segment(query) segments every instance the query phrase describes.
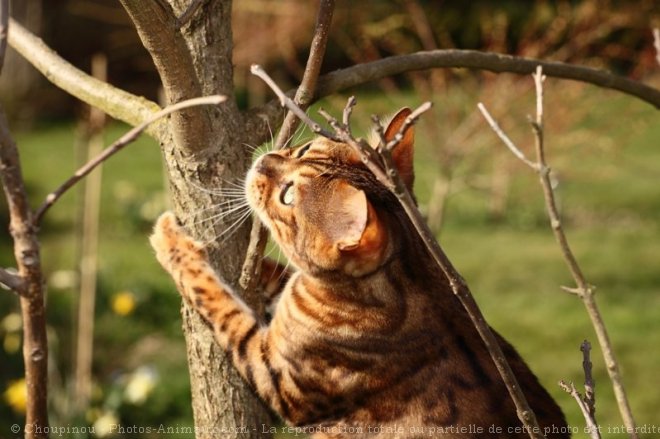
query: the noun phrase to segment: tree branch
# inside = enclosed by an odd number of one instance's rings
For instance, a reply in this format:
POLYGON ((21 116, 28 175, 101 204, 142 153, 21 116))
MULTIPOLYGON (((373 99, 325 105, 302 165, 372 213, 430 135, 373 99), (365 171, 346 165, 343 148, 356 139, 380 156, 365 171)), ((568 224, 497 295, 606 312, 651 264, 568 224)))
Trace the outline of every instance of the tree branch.
POLYGON ((280 106, 288 108, 293 113, 315 133, 325 136, 332 136, 332 133, 322 128, 320 124, 311 119, 306 113, 306 112, 293 102, 288 93, 284 93, 267 73, 263 69, 260 65, 254 64, 251 67, 251 73, 256 76, 260 77, 273 91, 279 99, 280 106))
POLYGON ((562 380, 558 384, 563 390, 574 398, 587 424, 586 430, 592 439, 600 439, 601 437, 598 425, 596 424, 594 419, 590 416, 588 407, 582 396, 575 386, 573 382, 567 383, 562 380))
MULTIPOLYGON (((319 78, 315 100, 343 90, 387 77, 411 71, 441 68, 465 68, 503 73, 531 74, 539 64, 547 76, 579 81, 615 90, 635 97, 660 109, 660 90, 647 85, 601 70, 558 62, 552 62, 501 54, 467 50, 450 49, 441 50, 422 51, 410 54, 393 56, 370 62, 356 65, 326 74, 319 78)), ((282 117, 278 101, 274 100, 249 111, 247 118, 254 139, 252 143, 259 144, 268 136, 268 126, 276 125, 282 117)), ((293 90, 289 90, 285 95, 293 97, 293 90)))
POLYGON ((499 125, 491 115, 483 104, 480 102, 476 105, 492 129, 509 149, 514 155, 524 163, 533 169, 537 171, 537 164, 527 158, 523 152, 514 144, 504 132, 499 125))
MULTIPOLYGON (((112 117, 134 126, 138 125, 149 118, 160 108, 157 104, 142 97, 136 96, 97 79, 78 69, 62 58, 50 48, 39 38, 12 19, 9 34, 9 44, 48 79, 53 84, 84 102, 100 109, 112 117)), ((160 138, 164 125, 151 126, 147 132, 155 138, 160 138)))
POLYGON ((32 221, 32 214, 29 205, 22 175, 17 147, 9 131, 4 111, 0 107, 0 177, 9 208, 10 220, 10 232, 14 241, 14 253, 18 269, 18 275, 23 281, 22 293, 20 297, 23 325, 23 351, 26 383, 27 388, 26 424, 34 428, 25 432, 26 438, 47 437, 48 418, 47 405, 48 348, 46 334, 46 325, 44 301, 44 282, 41 266, 39 245, 32 221))
MULTIPOLYGON (((300 85, 296 91, 294 101, 302 110, 306 110, 313 101, 321 67, 325 52, 335 5, 335 0, 320 0, 314 35, 310 47, 310 51, 304 74, 300 85)), ((289 111, 278 134, 276 145, 277 148, 282 148, 293 134, 299 125, 300 119, 291 111, 289 111)))
POLYGON ((591 344, 586 340, 584 340, 580 348, 583 354, 583 368, 585 379, 585 401, 589 410, 589 413, 595 422, 595 384, 592 373, 592 364, 590 358, 591 344))
POLYGON ((3 286, 21 296, 25 295, 25 282, 20 276, 15 273, 13 273, 6 269, 0 267, 0 286, 3 286))
MULTIPOLYGON (((11 278, 4 276, 9 273, 0 269, 0 275, 20 293, 20 302, 23 325, 23 356, 27 396, 25 414, 25 425, 31 425, 31 429, 25 431, 25 438, 48 438, 48 424, 48 350, 44 296, 44 280, 41 267, 40 250, 25 187, 20 165, 18 150, 9 130, 4 111, 0 105, 0 181, 7 200, 10 219, 9 230, 14 242, 14 253, 19 272, 11 278)), ((9 10, 7 0, 0 0, 0 23, 6 31, 9 10)), ((0 30, 0 47, 6 46, 6 34, 0 30)), ((3 63, 5 52, 0 49, 0 67, 3 63)))
MULTIPOLYGON (((538 67, 534 75, 537 99, 536 118, 530 121, 535 139, 536 161, 533 166, 539 175, 551 227, 562 253, 567 266, 578 288, 567 289, 580 297, 583 302, 598 339, 622 418, 631 438, 637 439, 638 435, 635 431, 635 422, 629 404, 618 366, 605 324, 595 299, 594 287, 588 283, 575 257, 564 232, 556 203, 554 191, 550 177, 550 169, 546 163, 545 154, 543 126, 543 82, 544 78, 542 65, 538 67)), ((510 138, 506 144, 513 143, 510 138)), ((509 138, 502 132, 503 137, 509 138)))
MULTIPOLYGON (((335 0, 320 0, 315 29, 306 66, 301 83, 296 92, 294 100, 302 110, 306 110, 313 100, 317 82, 325 52, 335 5, 335 0)), ((240 283, 245 290, 254 290, 259 279, 261 270, 261 263, 268 238, 267 231, 256 214, 253 218, 249 244, 241 274, 240 283)), ((292 137, 299 124, 299 119, 293 112, 289 111, 278 134, 274 147, 276 150, 284 147, 292 137)))
POLYGON ((587 427, 585 432, 589 433, 592 439, 601 439, 600 429, 595 418, 595 386, 592 375, 592 365, 590 359, 591 344, 585 339, 580 348, 583 354, 583 367, 585 379, 585 394, 584 396, 577 390, 571 381, 569 385, 563 380, 559 382, 559 386, 576 400, 585 420, 587 427))
POLYGON ((319 78, 317 96, 323 96, 358 85, 385 77, 410 71, 437 68, 466 68, 491 71, 499 73, 504 72, 522 74, 531 74, 540 65, 547 76, 580 81, 616 90, 636 97, 660 109, 660 91, 650 86, 602 70, 559 62, 542 61, 523 57, 469 50, 448 49, 442 50, 425 51, 409 54, 389 57, 376 61, 357 65, 330 73, 319 78))
POLYGON ((225 101, 226 97, 218 95, 191 99, 169 106, 154 114, 147 120, 138 126, 130 130, 107 148, 99 155, 88 162, 80 168, 56 190, 47 195, 46 199, 37 210, 34 219, 35 226, 38 226, 43 216, 50 207, 69 189, 107 159, 118 152, 126 146, 136 140, 142 132, 146 130, 151 124, 172 113, 184 109, 196 106, 205 105, 216 105, 225 101))
MULTIPOLYGON (((385 145, 381 143, 375 150, 362 139, 355 139, 350 130, 350 114, 355 101, 352 97, 345 108, 342 123, 322 112, 332 127, 334 132, 329 133, 314 122, 309 123, 309 118, 302 119, 314 131, 332 140, 344 142, 356 150, 361 156, 363 162, 378 180, 382 184, 396 196, 431 255, 448 280, 453 292, 462 304, 482 339, 515 405, 518 416, 531 438, 539 439, 544 438, 534 413, 527 402, 518 382, 509 365, 496 339, 485 320, 467 285, 437 242, 426 224, 411 195, 396 171, 389 154, 381 154, 376 151, 383 151, 385 145)), ((414 118, 430 108, 429 103, 425 103, 411 114, 411 121, 404 124, 404 127, 414 122, 414 118)), ((300 111, 290 99, 283 99, 283 103, 290 110, 299 115, 300 111)), ((267 82, 280 98, 286 95, 271 81, 267 82)), ((262 71, 260 76, 268 76, 262 71)), ((399 132, 396 137, 403 134, 399 132)))
MULTIPOLYGON (((150 54, 161 78, 168 103, 172 104, 204 94, 194 67, 189 49, 178 27, 178 21, 168 2, 138 2, 131 0, 120 0, 133 22, 144 46, 150 54)), ((191 155, 207 148, 209 144, 210 123, 207 113, 198 108, 173 114, 171 125, 171 132, 178 147, 184 154, 191 155)))

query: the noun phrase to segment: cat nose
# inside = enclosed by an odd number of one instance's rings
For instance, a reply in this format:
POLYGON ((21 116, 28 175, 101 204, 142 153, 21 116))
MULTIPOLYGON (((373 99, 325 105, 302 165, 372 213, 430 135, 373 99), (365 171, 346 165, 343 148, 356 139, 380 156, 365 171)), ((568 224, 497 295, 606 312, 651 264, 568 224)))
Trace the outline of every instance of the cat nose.
POLYGON ((280 165, 284 162, 284 158, 277 154, 269 154, 264 155, 260 157, 255 166, 257 172, 264 175, 268 177, 273 177, 277 174, 277 170, 280 165))

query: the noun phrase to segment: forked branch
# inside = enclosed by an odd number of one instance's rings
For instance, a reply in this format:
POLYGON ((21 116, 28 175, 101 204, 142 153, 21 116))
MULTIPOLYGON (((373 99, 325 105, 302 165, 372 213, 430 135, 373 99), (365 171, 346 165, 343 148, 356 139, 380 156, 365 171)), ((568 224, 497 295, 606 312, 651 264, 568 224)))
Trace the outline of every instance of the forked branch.
POLYGON ((589 434, 592 439, 601 439, 600 429, 595 417, 595 385, 592 374, 592 364, 590 358, 591 345, 586 339, 581 345, 581 350, 583 354, 583 367, 585 379, 585 394, 583 395, 577 390, 573 382, 567 383, 563 380, 559 382, 559 386, 566 392, 574 398, 583 415, 587 426, 585 432, 589 434))
MULTIPOLYGON (((383 142, 375 150, 363 139, 355 139, 350 128, 350 117, 355 100, 350 98, 344 111, 341 123, 324 112, 323 114, 333 129, 331 133, 310 119, 283 93, 271 79, 266 81, 288 109, 301 115, 302 120, 316 133, 333 140, 344 142, 360 153, 363 162, 379 181, 396 196, 437 264, 449 281, 451 288, 466 310, 490 354, 516 407, 518 416, 531 438, 544 438, 533 411, 529 406, 513 373, 496 339, 485 320, 467 285, 437 242, 416 206, 412 197, 396 170, 388 154, 378 153, 386 148, 383 142)), ((412 113, 402 128, 415 122, 417 116, 430 108, 430 104, 426 103, 412 113)), ((252 72, 265 79, 269 77, 262 69, 253 67, 252 72)), ((401 129, 394 138, 404 135, 401 129)), ((387 147, 393 148, 396 144, 387 147)))
POLYGON ((495 132, 514 153, 520 159, 538 173, 545 200, 546 208, 552 230, 558 243, 567 266, 576 284, 576 288, 564 288, 580 297, 583 302, 597 336, 622 418, 631 438, 637 438, 635 424, 618 366, 605 324, 595 299, 594 287, 588 283, 574 255, 564 231, 557 206, 553 187, 550 176, 550 169, 547 164, 545 156, 543 121, 543 82, 545 78, 542 67, 540 65, 533 76, 536 90, 536 117, 530 120, 535 140, 536 161, 532 162, 526 159, 520 150, 511 140, 497 125, 484 106, 480 103, 479 108, 495 132))

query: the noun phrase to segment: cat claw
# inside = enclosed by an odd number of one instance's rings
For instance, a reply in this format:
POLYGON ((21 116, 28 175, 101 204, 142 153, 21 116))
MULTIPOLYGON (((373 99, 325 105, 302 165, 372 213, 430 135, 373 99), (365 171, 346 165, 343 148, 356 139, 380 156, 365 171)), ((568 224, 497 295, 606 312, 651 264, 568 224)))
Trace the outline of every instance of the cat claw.
POLYGON ((160 264, 168 271, 170 271, 170 266, 172 249, 175 242, 176 232, 175 227, 178 227, 175 215, 172 212, 168 211, 160 215, 155 225, 153 233, 149 239, 150 243, 156 254, 156 257, 160 264))
POLYGON ((189 253, 195 253, 195 256, 206 256, 204 246, 187 235, 181 226, 174 213, 170 211, 165 211, 158 219, 154 227, 154 231, 150 238, 151 247, 156 251, 156 257, 159 262, 168 272, 172 272, 174 258, 179 261, 189 253))

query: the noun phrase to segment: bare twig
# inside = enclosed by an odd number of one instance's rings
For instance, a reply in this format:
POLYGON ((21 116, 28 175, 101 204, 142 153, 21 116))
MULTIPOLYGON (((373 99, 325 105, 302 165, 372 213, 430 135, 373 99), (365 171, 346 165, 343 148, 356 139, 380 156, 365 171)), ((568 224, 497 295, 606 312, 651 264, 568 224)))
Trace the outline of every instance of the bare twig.
POLYGON ((599 428, 592 416, 590 416, 589 410, 585 401, 580 393, 576 388, 573 382, 567 383, 563 380, 559 382, 559 386, 566 392, 574 398, 583 415, 587 424, 586 433, 587 431, 592 439, 600 439, 601 437, 599 428))
MULTIPOLYGON (((314 34, 306 66, 301 83, 295 93, 294 101, 305 111, 312 101, 314 96, 317 81, 326 49, 330 26, 334 12, 335 0, 320 0, 314 34)), ((246 292, 254 290, 260 277, 261 263, 268 238, 268 232, 256 214, 253 219, 249 243, 239 282, 246 292)), ((292 137, 299 124, 299 118, 290 110, 285 118, 274 145, 275 150, 283 148, 292 137)))
MULTIPOLYGON (((533 412, 529 406, 513 373, 496 339, 485 320, 467 285, 437 242, 426 224, 411 195, 396 171, 387 154, 378 154, 362 139, 355 139, 350 130, 349 118, 355 100, 350 99, 344 111, 342 123, 322 112, 335 131, 331 132, 320 129, 319 125, 312 121, 305 115, 303 122, 308 124, 312 130, 330 139, 346 143, 360 153, 363 162, 379 181, 396 196, 435 261, 448 279, 453 292, 461 302, 480 335, 514 402, 518 416, 531 438, 544 438, 533 412)), ((271 79, 267 83, 280 98, 285 95, 271 79)), ((284 104, 293 112, 301 113, 290 99, 283 99, 284 104)), ((421 114, 427 105, 418 108, 414 113, 421 114)), ((261 69, 260 77, 269 77, 261 69)))
POLYGON ((500 127, 498 123, 494 119, 483 104, 484 103, 479 102, 477 106, 493 130, 509 149, 513 154, 527 165, 533 169, 537 171, 537 164, 527 158, 524 154, 513 142, 500 127))
POLYGON ((543 127, 543 82, 544 78, 542 65, 538 67, 534 75, 537 99, 536 118, 530 121, 535 138, 536 162, 533 167, 539 175, 551 227, 558 243, 565 261, 577 287, 573 289, 562 288, 579 296, 583 302, 595 331, 600 345, 622 418, 631 438, 637 438, 634 419, 629 404, 618 366, 604 321, 595 300, 594 289, 587 281, 574 255, 564 232, 556 203, 553 186, 550 177, 550 169, 547 164, 545 158, 543 127))
POLYGON ((25 282, 19 275, 8 270, 0 267, 0 286, 5 287, 19 295, 25 295, 25 282))
POLYGON ((583 366, 585 381, 585 395, 583 395, 577 390, 571 381, 569 385, 563 380, 559 382, 559 386, 576 400, 585 420, 587 427, 585 432, 589 433, 592 439, 600 439, 600 429, 595 417, 595 385, 592 374, 592 364, 590 358, 591 344, 585 339, 579 348, 583 354, 583 366))
POLYGON ((420 116, 427 111, 431 109, 432 105, 431 102, 425 102, 412 112, 404 121, 400 129, 393 138, 393 139, 388 142, 383 142, 381 137, 381 150, 389 151, 390 152, 400 143, 403 138, 403 133, 411 126, 416 123, 420 116))
MULTIPOLYGON (((261 272, 263 256, 268 240, 268 231, 257 216, 254 215, 251 228, 250 239, 241 271, 241 275, 238 282, 245 291, 254 291, 258 283, 261 272)), ((255 310, 259 315, 263 315, 264 310, 261 305, 255 310)))
POLYGON ((138 138, 141 133, 151 124, 160 119, 172 113, 180 110, 186 108, 203 105, 216 105, 225 101, 226 97, 218 95, 190 99, 169 106, 154 114, 147 120, 129 131, 107 148, 103 152, 80 168, 68 179, 59 187, 48 195, 45 200, 35 213, 34 224, 38 225, 46 211, 69 189, 89 173, 100 164, 129 144, 138 138))
MULTIPOLYGON (((568 293, 579 296, 581 294, 581 290, 578 288, 571 287, 560 285, 560 289, 568 293)), ((592 286, 592 288, 596 288, 594 287, 592 286)))
POLYGON ((315 134, 332 136, 332 133, 323 129, 320 124, 314 121, 299 107, 294 103, 292 99, 288 97, 266 73, 261 66, 257 64, 253 64, 250 70, 252 74, 261 78, 275 93, 280 101, 280 105, 284 106, 290 110, 312 130, 315 134))
MULTIPOLYGON (((335 5, 335 0, 320 0, 319 5, 314 36, 310 46, 310 50, 304 74, 300 85, 296 91, 294 101, 302 110, 306 110, 313 100, 317 83, 325 52, 335 5)), ((299 119, 291 110, 286 116, 278 135, 276 142, 276 148, 282 148, 294 133, 299 124, 299 119)))
POLYGON ((595 419, 595 382, 592 373, 592 364, 590 358, 591 345, 588 340, 584 340, 580 348, 583 354, 583 368, 585 379, 585 393, 584 398, 588 408, 590 416, 595 419))

